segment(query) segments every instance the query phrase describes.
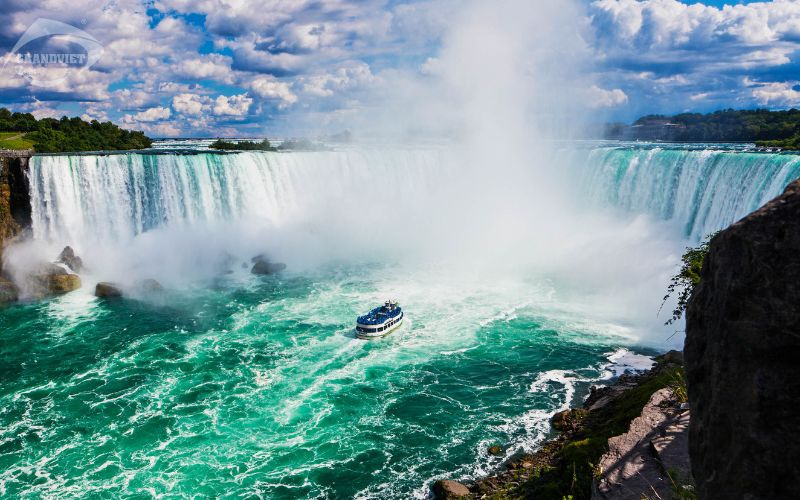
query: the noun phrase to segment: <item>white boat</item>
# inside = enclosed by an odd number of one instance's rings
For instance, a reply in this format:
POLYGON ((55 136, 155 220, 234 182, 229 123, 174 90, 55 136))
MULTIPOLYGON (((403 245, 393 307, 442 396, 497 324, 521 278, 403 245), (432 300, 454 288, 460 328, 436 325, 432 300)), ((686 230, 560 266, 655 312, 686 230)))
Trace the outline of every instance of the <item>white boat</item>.
POLYGON ((401 326, 403 321, 404 315, 402 309, 397 302, 387 301, 384 305, 376 308, 364 315, 358 317, 356 327, 356 334, 358 338, 365 339, 384 337, 401 326))

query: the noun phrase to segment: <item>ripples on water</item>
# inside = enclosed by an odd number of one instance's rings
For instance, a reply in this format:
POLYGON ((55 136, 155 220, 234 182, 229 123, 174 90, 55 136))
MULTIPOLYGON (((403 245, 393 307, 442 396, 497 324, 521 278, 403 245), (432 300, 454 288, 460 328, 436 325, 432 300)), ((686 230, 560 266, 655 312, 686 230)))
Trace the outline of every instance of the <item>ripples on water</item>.
POLYGON ((97 301, 83 290, 52 301, 9 308, 0 315, 3 339, 0 355, 3 380, 0 407, 0 495, 84 496, 90 493, 141 496, 166 494, 278 498, 423 497, 431 481, 442 476, 467 478, 489 472, 502 458, 490 457, 485 448, 494 443, 509 445, 508 454, 520 448, 531 450, 549 433, 548 416, 586 394, 591 381, 609 376, 609 355, 625 340, 614 336, 612 328, 556 314, 549 291, 523 283, 473 288, 447 283, 425 284, 411 278, 388 284, 376 268, 274 278, 231 277, 213 290, 188 291, 144 300, 97 301), (386 296, 402 296, 410 321, 399 331, 380 341, 360 341, 352 336, 352 318, 386 296))

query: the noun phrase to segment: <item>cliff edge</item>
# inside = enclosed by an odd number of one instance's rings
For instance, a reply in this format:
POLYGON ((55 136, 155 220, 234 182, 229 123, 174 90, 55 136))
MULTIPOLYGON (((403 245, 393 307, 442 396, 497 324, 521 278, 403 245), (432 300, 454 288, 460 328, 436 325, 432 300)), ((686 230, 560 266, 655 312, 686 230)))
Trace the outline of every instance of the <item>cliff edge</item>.
POLYGON ((698 285, 688 305, 686 337, 684 353, 692 416, 689 433, 692 470, 699 497, 705 499, 763 499, 796 498, 800 473, 800 442, 794 434, 800 426, 800 415, 796 408, 800 395, 800 181, 795 181, 779 197, 717 235, 711 242, 698 285))

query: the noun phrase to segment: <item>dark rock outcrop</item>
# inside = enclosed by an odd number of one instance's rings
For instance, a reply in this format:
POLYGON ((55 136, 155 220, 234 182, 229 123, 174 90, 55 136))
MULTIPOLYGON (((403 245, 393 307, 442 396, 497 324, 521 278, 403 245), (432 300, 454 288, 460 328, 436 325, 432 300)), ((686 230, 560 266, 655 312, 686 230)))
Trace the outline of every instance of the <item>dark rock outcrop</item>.
POLYGON ((95 288, 95 296, 102 298, 115 298, 122 297, 123 293, 121 289, 118 285, 112 283, 106 282, 98 282, 95 288))
POLYGON ((251 274, 264 275, 268 275, 275 274, 282 271, 286 268, 286 264, 271 262, 267 256, 263 254, 251 258, 251 262, 254 264, 251 270, 251 274))
POLYGON ((795 181, 782 195, 713 238, 701 275, 701 280, 688 305, 686 337, 684 352, 692 417, 690 428, 690 449, 693 473, 699 497, 706 499, 758 499, 797 498, 797 480, 800 476, 800 442, 796 437, 800 416, 797 408, 800 398, 800 181, 795 181))
POLYGON ((436 500, 449 500, 465 498, 469 498, 471 495, 469 488, 463 484, 452 480, 440 480, 435 482, 431 489, 436 500))
POLYGON ((62 251, 58 258, 57 262, 62 263, 68 266, 72 271, 76 273, 80 273, 83 269, 83 262, 81 258, 75 254, 74 250, 70 246, 66 246, 62 251))

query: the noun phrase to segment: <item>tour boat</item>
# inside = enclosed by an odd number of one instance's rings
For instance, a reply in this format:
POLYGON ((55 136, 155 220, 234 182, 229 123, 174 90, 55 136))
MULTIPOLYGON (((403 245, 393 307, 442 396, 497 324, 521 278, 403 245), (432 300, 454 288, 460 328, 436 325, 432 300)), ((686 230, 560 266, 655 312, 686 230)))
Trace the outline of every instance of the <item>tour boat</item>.
POLYGON ((387 301, 384 305, 376 308, 365 315, 357 317, 356 333, 357 337, 363 339, 376 338, 385 336, 401 326, 404 317, 402 309, 397 302, 387 301))

